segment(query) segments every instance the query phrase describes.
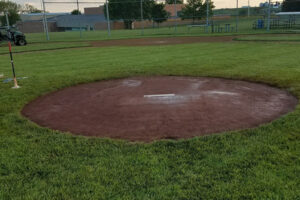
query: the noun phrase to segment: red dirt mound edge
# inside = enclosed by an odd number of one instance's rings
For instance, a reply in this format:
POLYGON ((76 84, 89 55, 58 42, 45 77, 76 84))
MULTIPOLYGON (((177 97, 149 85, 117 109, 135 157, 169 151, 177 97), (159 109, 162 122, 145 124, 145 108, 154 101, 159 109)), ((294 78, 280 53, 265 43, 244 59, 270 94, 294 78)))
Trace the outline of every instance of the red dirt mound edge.
POLYGON ((296 107, 298 100, 286 91, 265 85, 243 81, 229 80, 217 78, 164 77, 136 77, 132 78, 103 81, 79 85, 63 89, 38 98, 24 107, 22 114, 39 125, 57 130, 66 131, 78 135, 115 138, 133 141, 144 141, 149 142, 154 140, 188 138, 227 131, 252 128, 271 121, 291 111, 296 107))

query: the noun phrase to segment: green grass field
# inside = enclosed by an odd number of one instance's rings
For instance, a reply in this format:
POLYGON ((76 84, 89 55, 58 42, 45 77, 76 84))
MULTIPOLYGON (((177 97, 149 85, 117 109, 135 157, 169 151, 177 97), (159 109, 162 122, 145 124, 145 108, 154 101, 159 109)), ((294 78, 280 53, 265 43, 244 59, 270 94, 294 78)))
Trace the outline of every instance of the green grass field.
MULTIPOLYGON (((95 81, 134 76, 147 76, 164 75, 221 77, 266 83, 289 91, 300 99, 300 76, 299 43, 247 42, 235 42, 231 43, 204 43, 168 46, 92 48, 79 48, 50 51, 38 51, 15 54, 16 73, 20 77, 30 77, 19 82, 22 88, 17 90, 11 89, 13 83, 0 83, 0 199, 144 199, 183 199, 300 199, 300 105, 295 111, 272 122, 257 128, 177 141, 159 141, 151 143, 133 143, 109 139, 80 137, 40 127, 21 116, 20 111, 26 103, 46 93, 77 84, 95 81)), ((11 70, 8 55, 0 55, 0 74, 11 77, 11 70)), ((28 48, 37 49, 29 44, 28 48)))
POLYGON ((292 34, 288 35, 262 35, 244 36, 239 37, 235 40, 242 41, 269 41, 276 42, 283 41, 288 42, 286 41, 295 42, 300 42, 300 34, 292 34))
MULTIPOLYGON (((57 43, 53 42, 51 43, 38 43, 30 44, 26 46, 14 46, 13 48, 13 52, 16 53, 30 52, 39 51, 63 49, 73 48, 88 47, 91 45, 87 42, 63 42, 57 43)), ((3 54, 9 54, 8 47, 4 42, 0 48, 0 55, 3 54)))

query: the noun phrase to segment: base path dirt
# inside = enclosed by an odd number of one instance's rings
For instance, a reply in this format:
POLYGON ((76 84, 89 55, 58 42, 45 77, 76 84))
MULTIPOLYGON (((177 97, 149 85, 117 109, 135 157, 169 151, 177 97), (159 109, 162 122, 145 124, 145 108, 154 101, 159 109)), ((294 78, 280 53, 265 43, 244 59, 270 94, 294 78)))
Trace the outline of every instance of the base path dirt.
POLYGON ((204 36, 200 37, 161 37, 147 38, 127 39, 109 40, 97 41, 91 42, 92 46, 97 47, 119 46, 141 46, 160 45, 167 45, 184 44, 199 43, 224 42, 232 42, 233 40, 236 36, 214 36, 216 37, 208 36, 204 36))
POLYGON ((150 141, 164 139, 170 139, 187 138, 226 131, 250 128, 269 122, 291 111, 296 107, 298 100, 286 91, 262 84, 215 78, 166 77, 165 77, 139 77, 133 78, 103 81, 75 86, 51 93, 34 100, 24 107, 22 114, 38 124, 42 126, 79 135, 124 139, 132 141, 150 141))

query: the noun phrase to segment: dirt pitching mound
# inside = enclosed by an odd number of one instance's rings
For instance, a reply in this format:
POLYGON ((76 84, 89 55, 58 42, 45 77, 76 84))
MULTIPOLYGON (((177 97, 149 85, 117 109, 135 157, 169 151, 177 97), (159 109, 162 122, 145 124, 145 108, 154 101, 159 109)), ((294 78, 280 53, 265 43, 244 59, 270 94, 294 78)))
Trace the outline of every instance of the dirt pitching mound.
POLYGON ((79 85, 48 94, 33 101, 24 107, 22 114, 42 126, 79 135, 124 139, 132 141, 150 141, 164 139, 170 139, 187 138, 226 131, 255 127, 261 124, 269 122, 293 110, 297 104, 298 100, 287 92, 270 86, 242 81, 238 81, 213 78, 164 77, 163 77, 139 77, 135 78, 112 80, 79 85))
POLYGON ((127 39, 109 40, 97 41, 91 42, 92 46, 97 47, 119 46, 143 46, 162 45, 170 45, 183 44, 198 43, 202 43, 223 42, 232 42, 233 40, 236 36, 214 36, 216 37, 208 36, 203 36, 201 37, 167 37, 147 38, 127 39))

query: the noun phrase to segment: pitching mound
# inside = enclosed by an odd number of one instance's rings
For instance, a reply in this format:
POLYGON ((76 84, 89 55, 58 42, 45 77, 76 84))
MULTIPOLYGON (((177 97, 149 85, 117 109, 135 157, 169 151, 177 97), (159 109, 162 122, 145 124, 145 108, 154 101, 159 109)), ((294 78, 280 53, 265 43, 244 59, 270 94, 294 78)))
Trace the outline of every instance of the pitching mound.
POLYGON ((64 89, 41 97, 26 105, 21 113, 39 125, 62 131, 68 131, 77 135, 117 138, 133 141, 149 141, 163 139, 187 138, 226 131, 250 128, 269 122, 293 110, 298 102, 296 98, 285 91, 265 85, 241 81, 228 80, 215 78, 162 77, 153 77, 145 78, 140 77, 135 78, 104 81, 80 85, 64 89))
POLYGON ((212 36, 192 37, 185 37, 179 36, 181 37, 161 37, 147 38, 127 39, 110 40, 96 41, 91 43, 93 47, 98 47, 119 46, 143 46, 162 45, 170 45, 183 44, 198 43, 202 43, 223 42, 232 42, 233 40, 236 36, 212 36))

